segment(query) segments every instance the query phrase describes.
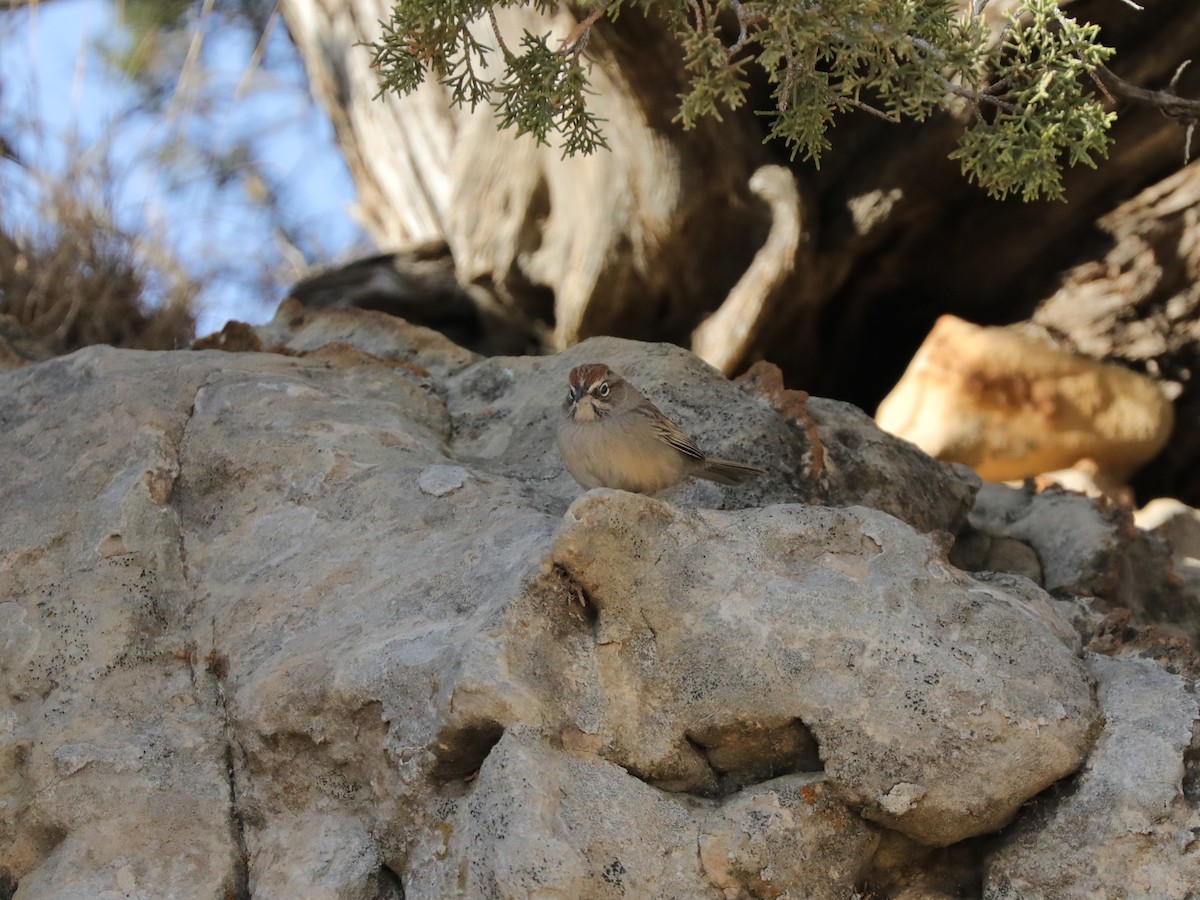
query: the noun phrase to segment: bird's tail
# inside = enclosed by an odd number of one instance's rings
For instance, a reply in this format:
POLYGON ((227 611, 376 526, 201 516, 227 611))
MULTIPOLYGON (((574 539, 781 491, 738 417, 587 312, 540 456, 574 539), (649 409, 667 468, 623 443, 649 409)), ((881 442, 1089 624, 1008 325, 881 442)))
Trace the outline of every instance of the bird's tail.
POLYGON ((756 467, 720 458, 706 458, 703 466, 696 469, 693 474, 697 477, 727 485, 734 485, 739 484, 751 478, 765 475, 765 471, 756 467))

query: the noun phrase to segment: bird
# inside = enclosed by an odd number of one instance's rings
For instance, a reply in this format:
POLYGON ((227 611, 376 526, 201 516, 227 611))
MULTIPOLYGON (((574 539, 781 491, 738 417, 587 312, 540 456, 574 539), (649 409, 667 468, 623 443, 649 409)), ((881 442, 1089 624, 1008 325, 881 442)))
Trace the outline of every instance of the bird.
POLYGON ((651 495, 675 485, 689 476, 733 486, 765 473, 761 468, 706 455, 691 438, 669 419, 635 387, 603 363, 591 363, 575 367, 569 374, 569 389, 557 435, 560 454, 569 473, 585 489, 604 487, 651 495))

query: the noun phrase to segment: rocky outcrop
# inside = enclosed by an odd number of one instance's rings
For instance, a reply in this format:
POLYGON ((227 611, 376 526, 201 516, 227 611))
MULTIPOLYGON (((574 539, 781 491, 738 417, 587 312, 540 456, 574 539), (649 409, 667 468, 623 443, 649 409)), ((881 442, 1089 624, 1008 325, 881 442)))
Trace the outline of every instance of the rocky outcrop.
MULTIPOLYGON (((1077 600, 1105 614, 1119 608, 1131 610, 1139 623, 1152 624, 1188 639, 1200 649, 1200 582, 1186 561, 1187 528, 1165 526, 1152 530, 1137 527, 1135 516, 1126 508, 1054 487, 1039 491, 1031 484, 1021 489, 987 484, 979 491, 968 525, 950 555, 953 562, 967 569, 1003 571, 1030 577, 1060 600, 1077 600)), ((1180 526, 1188 521, 1180 516, 1180 526)))
POLYGON ((1200 747, 1200 713, 1193 688, 1186 679, 1167 673, 1151 660, 1092 656, 1087 663, 1096 675, 1105 724, 1084 770, 1059 793, 1039 800, 987 859, 984 897, 999 900, 1033 897, 1101 896, 1110 898, 1181 897, 1193 895, 1200 883, 1200 785, 1197 781, 1200 747))
POLYGON ((1171 817, 1157 819, 1145 878, 1173 886, 1195 854, 1177 840, 1198 800, 1166 776, 1187 766, 1185 681, 1175 677, 1151 795, 1125 771, 1138 761, 1104 748, 1137 746, 1112 702, 1158 677, 1142 663, 1104 668, 1040 587, 1019 576, 964 572, 949 562, 950 535, 964 529, 978 480, 877 431, 867 417, 841 404, 782 396, 759 381, 734 385, 681 349, 596 338, 553 358, 477 358, 420 329, 392 323, 390 340, 370 313, 291 311, 251 336, 277 353, 83 351, 0 375, 3 544, 0 551, 0 881, 16 897, 495 897, 847 897, 883 884, 916 883, 948 859, 969 867, 964 897, 1012 881, 1021 859, 1049 858, 1090 806, 1039 829, 1022 807, 1065 779, 1103 775, 1103 794, 1131 807, 1170 801, 1171 817), (759 482, 734 488, 691 482, 654 498, 602 490, 582 494, 558 461, 552 437, 568 370, 594 359, 612 364, 710 448, 768 469, 759 482))

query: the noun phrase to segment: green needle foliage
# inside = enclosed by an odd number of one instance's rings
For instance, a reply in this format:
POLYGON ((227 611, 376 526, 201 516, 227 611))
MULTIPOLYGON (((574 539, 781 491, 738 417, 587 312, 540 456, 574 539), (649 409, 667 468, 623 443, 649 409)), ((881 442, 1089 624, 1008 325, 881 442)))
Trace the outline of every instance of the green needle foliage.
POLYGON ((378 42, 371 44, 382 93, 411 93, 429 76, 442 81, 458 105, 492 104, 500 125, 548 144, 555 134, 566 156, 606 147, 600 121, 587 108, 588 80, 581 58, 592 23, 603 14, 614 19, 629 5, 662 22, 678 41, 690 83, 681 97, 677 119, 684 128, 745 104, 752 65, 766 75, 773 107, 756 111, 770 120, 768 138, 816 165, 830 144, 826 133, 839 113, 858 111, 896 122, 904 118, 923 120, 936 111, 969 105, 974 117, 954 153, 967 177, 998 198, 1017 192, 1026 200, 1063 197, 1062 165, 1091 165, 1106 154, 1114 114, 1105 111, 1092 89, 1093 74, 1113 53, 1098 42, 1098 27, 1080 24, 1063 14, 1054 0, 1028 0, 1012 14, 1001 40, 993 42, 978 10, 955 0, 587 0, 576 4, 589 18, 559 47, 551 47, 549 36, 524 33, 512 52, 496 24, 493 9, 520 5, 551 13, 557 4, 544 0, 398 0, 378 42), (483 43, 479 35, 490 35, 499 51, 483 43))

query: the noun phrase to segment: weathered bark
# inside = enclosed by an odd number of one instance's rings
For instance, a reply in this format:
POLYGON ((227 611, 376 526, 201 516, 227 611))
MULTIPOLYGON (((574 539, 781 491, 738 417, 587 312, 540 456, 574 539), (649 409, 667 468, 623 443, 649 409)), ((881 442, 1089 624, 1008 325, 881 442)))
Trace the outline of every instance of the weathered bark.
POLYGON ((1175 400, 1177 428, 1161 457, 1143 472, 1138 486, 1144 496, 1200 497, 1200 265, 1200 163, 1194 163, 1149 188, 1100 219, 1098 224, 1112 242, 1101 259, 1089 259, 1066 272, 1057 291, 1040 305, 1033 319, 1066 339, 1079 351, 1093 357, 1119 359, 1168 383, 1175 400))
MULTIPOLYGON (((588 48, 597 109, 613 151, 562 161, 559 152, 496 131, 489 111, 452 111, 442 88, 428 85, 412 97, 371 100, 377 89, 367 50, 354 41, 373 38, 390 0, 285 0, 281 5, 319 98, 329 110, 359 189, 362 220, 384 250, 434 238, 448 241, 461 281, 484 287, 508 305, 552 325, 557 346, 602 333, 688 344, 699 326, 698 347, 730 372, 763 358, 778 362, 789 382, 872 409, 896 379, 937 316, 949 312, 980 323, 1007 323, 1030 316, 1072 263, 1102 259, 1114 243, 1097 223, 1126 200, 1178 170, 1183 156, 1183 128, 1154 110, 1122 104, 1110 160, 1066 175, 1068 203, 995 202, 965 181, 948 155, 965 123, 949 113, 922 124, 889 125, 864 115, 840 120, 821 169, 788 161, 782 147, 762 145, 763 120, 744 109, 685 133, 673 120, 685 76, 671 39, 631 9, 596 25, 588 48), (760 201, 750 187, 751 175, 770 163, 786 165, 796 177, 793 213, 760 201), (792 261, 779 257, 781 214, 799 222, 792 261), (754 320, 720 341, 721 320, 737 308, 754 308, 754 320)), ((1164 89, 1181 61, 1193 55, 1200 24, 1200 4, 1151 3, 1141 12, 1111 0, 1075 0, 1071 14, 1101 24, 1105 41, 1119 50, 1112 69, 1131 84, 1164 89)), ((1183 290, 1184 268, 1163 271, 1156 293, 1169 298, 1183 290)), ((500 27, 515 36, 534 21, 527 12, 507 10, 500 27)), ((1176 89, 1185 97, 1200 97, 1200 65, 1186 72, 1176 89)), ((563 37, 577 18, 564 9, 550 25, 563 37)), ((750 105, 765 105, 764 85, 755 84, 750 105)))
MULTIPOLYGON (((489 110, 450 110, 444 90, 429 84, 411 97, 371 101, 377 89, 366 49, 353 42, 374 37, 390 8, 388 0, 288 0, 281 5, 318 97, 328 108, 360 193, 363 224, 383 249, 441 237, 451 246, 461 281, 487 286, 504 301, 555 323, 555 343, 564 346, 590 334, 658 335, 684 342, 704 311, 716 308, 745 269, 765 235, 770 215, 749 193, 749 176, 771 157, 761 145, 761 128, 749 112, 706 123, 688 133, 673 123, 682 83, 673 42, 632 12, 622 15, 619 29, 600 22, 589 41, 596 113, 602 117, 611 151, 562 160, 560 150, 497 131, 489 110)), ((500 13, 500 28, 516 40, 524 27, 565 37, 577 20, 565 11, 548 22, 520 9, 500 13)))

